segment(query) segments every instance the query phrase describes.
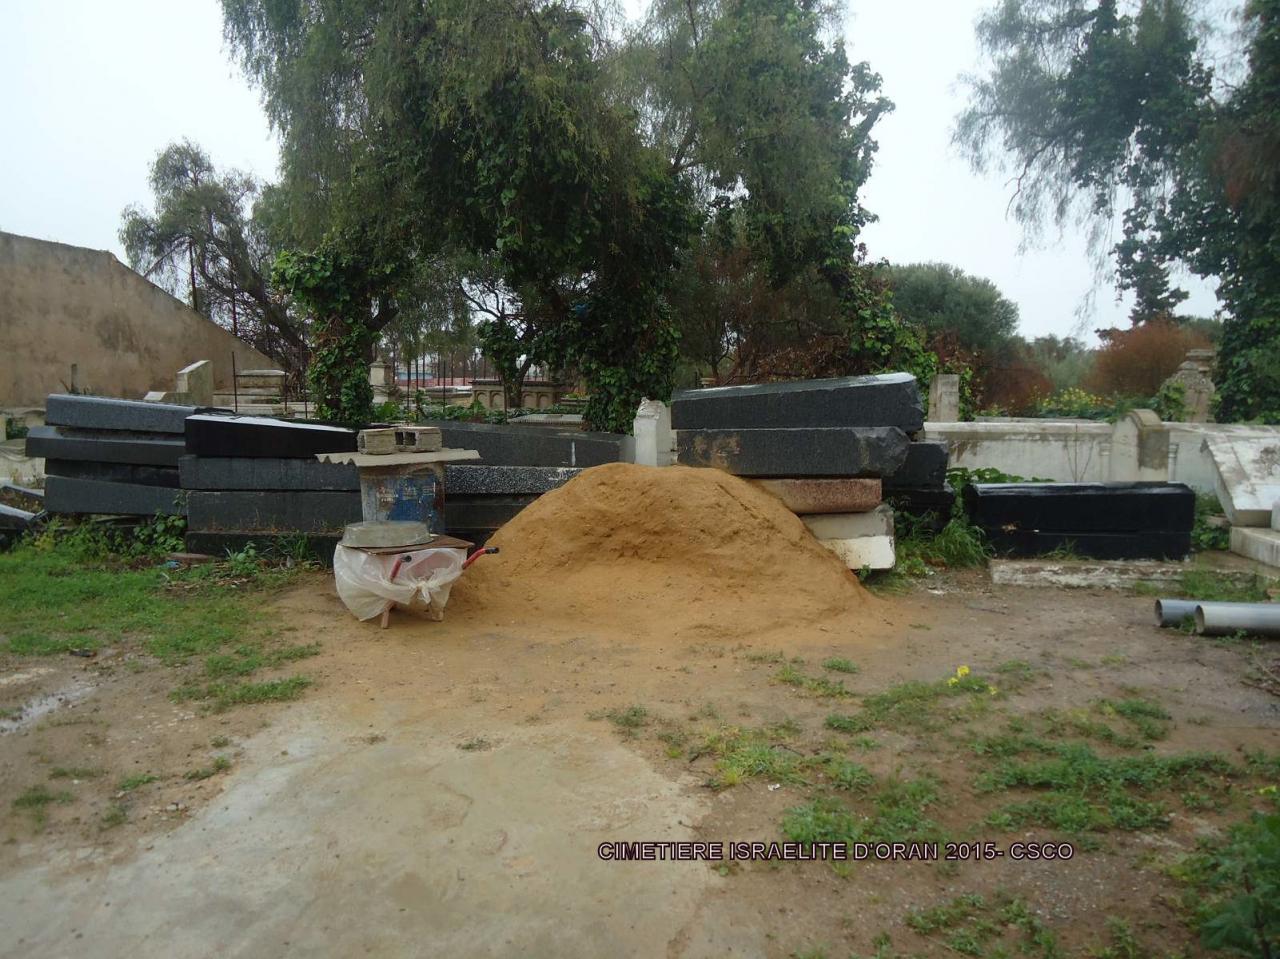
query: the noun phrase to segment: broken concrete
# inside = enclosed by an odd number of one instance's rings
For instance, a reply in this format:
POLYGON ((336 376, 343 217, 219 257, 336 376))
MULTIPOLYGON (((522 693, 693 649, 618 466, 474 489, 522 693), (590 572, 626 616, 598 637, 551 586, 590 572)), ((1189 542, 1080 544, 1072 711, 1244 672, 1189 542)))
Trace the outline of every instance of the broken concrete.
POLYGON ((263 491, 209 491, 195 490, 188 493, 188 521, 190 529, 196 531, 263 531, 279 533, 297 532, 341 532, 345 525, 363 520, 361 498, 359 492, 308 491, 267 492, 263 491))
POLYGON ((210 457, 185 455, 178 462, 182 488, 190 490, 280 490, 359 491, 358 470, 353 465, 324 463, 311 459, 288 458, 210 457))
POLYGON ((183 435, 185 419, 196 411, 193 406, 173 405, 78 395, 55 395, 48 396, 46 411, 46 424, 53 426, 62 426, 86 429, 112 430, 183 435))
POLYGON ((814 514, 800 516, 806 527, 820 540, 836 539, 841 540, 872 536, 894 536, 894 516, 892 508, 886 505, 880 505, 871 511, 860 513, 814 514))
POLYGON ((181 503, 181 492, 171 488, 63 477, 50 475, 46 482, 46 509, 52 513, 127 515, 147 516, 162 515, 182 515, 186 512, 181 503))
MULTIPOLYGON (((1088 560, 1035 560, 992 559, 987 566, 992 582, 999 585, 1063 588, 1112 589, 1131 589, 1140 583, 1176 589, 1181 585, 1188 568, 1185 563, 1166 563, 1143 560, 1119 560, 1107 562, 1088 560)), ((1255 581, 1252 573, 1215 570, 1216 574, 1240 585, 1247 585, 1255 581)))
POLYGON ((833 479, 793 479, 751 480, 753 484, 778 497, 789 510, 799 515, 834 513, 861 513, 873 510, 882 503, 882 480, 874 478, 837 478, 833 479))
POLYGON ((1230 547, 1233 552, 1268 566, 1280 568, 1280 531, 1268 529, 1233 527, 1230 534, 1230 547))
POLYGON ((1270 527, 1273 507, 1280 498, 1280 438, 1274 435, 1256 435, 1252 436, 1207 434, 1203 442, 1203 449, 1213 463, 1215 492, 1232 526, 1244 527, 1270 527))
POLYGON ((671 424, 677 430, 725 430, 838 427, 895 427, 909 433, 922 429, 925 420, 916 379, 906 372, 887 374, 733 386, 676 391, 671 402, 671 424))
POLYGON ((178 437, 170 438, 160 434, 83 430, 49 426, 38 426, 31 429, 26 439, 27 456, 68 461, 115 463, 176 467, 179 459, 185 452, 185 441, 178 437))
POLYGON ((683 465, 718 468, 744 477, 880 477, 898 470, 905 459, 909 443, 903 431, 894 427, 868 428, 760 429, 724 430, 682 430, 677 432, 678 462, 683 465))

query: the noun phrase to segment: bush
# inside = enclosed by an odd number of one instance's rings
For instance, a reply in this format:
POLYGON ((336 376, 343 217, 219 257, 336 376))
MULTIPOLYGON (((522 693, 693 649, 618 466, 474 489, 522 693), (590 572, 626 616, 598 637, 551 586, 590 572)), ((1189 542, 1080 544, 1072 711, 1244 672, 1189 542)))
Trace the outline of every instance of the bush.
POLYGON ((1168 321, 1150 321, 1127 330, 1110 332, 1108 341, 1097 351, 1093 370, 1085 382, 1089 389, 1102 395, 1151 396, 1157 393, 1165 380, 1177 370, 1189 350, 1210 347, 1209 339, 1198 331, 1185 328, 1168 321))

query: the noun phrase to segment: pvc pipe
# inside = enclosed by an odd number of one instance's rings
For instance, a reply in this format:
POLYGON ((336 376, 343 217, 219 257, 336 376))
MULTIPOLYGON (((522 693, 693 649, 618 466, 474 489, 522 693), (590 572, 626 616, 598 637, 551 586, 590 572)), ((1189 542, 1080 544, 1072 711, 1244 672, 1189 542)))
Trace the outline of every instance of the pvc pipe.
POLYGON ((1239 632, 1256 635, 1280 636, 1280 604, 1272 603, 1238 604, 1220 603, 1200 603, 1195 611, 1196 632, 1201 635, 1227 635, 1239 632))
MULTIPOLYGON (((1205 605, 1205 601, 1174 599, 1157 599, 1154 605, 1155 623, 1162 628, 1178 626, 1186 621, 1194 619, 1195 611, 1198 606, 1205 605)), ((1250 607, 1258 604, 1231 602, 1212 602, 1214 607, 1250 607)))

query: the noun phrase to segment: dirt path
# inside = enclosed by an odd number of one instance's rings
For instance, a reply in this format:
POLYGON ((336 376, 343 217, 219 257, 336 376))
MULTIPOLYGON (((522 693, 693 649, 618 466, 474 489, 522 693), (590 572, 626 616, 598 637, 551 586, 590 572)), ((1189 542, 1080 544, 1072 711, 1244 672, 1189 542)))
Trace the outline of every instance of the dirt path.
MULTIPOLYGON (((1161 949, 1186 949, 1189 937, 1168 900, 1167 880, 1148 864, 1218 826, 1213 814, 1178 813, 1164 834, 1109 834, 1098 848, 1066 865, 868 863, 847 874, 820 863, 607 863, 595 851, 604 840, 775 840, 781 817, 809 795, 801 785, 753 778, 726 790, 705 789, 716 760, 682 744, 713 728, 790 728, 815 750, 831 748, 823 723, 834 702, 779 679, 781 663, 801 658, 808 676, 829 657, 849 658, 860 670, 840 679, 859 697, 907 680, 937 681, 964 663, 979 673, 1019 660, 1030 678, 1006 706, 1009 713, 1075 708, 1128 690, 1155 696, 1173 717, 1163 750, 1214 750, 1236 758, 1245 747, 1280 749, 1280 701, 1243 684, 1248 650, 1155 630, 1148 624, 1149 600, 1124 595, 994 588, 976 576, 944 579, 905 597, 871 602, 855 616, 786 625, 726 622, 710 636, 673 638, 652 624, 497 622, 465 595, 441 625, 398 615, 387 632, 349 619, 323 576, 312 577, 277 601, 275 613, 324 652, 306 665, 318 684, 300 703, 206 716, 169 703, 162 676, 107 667, 91 696, 66 705, 30 729, 0 737, 0 768, 9 780, 84 748, 85 731, 100 730, 96 756, 108 765, 174 769, 208 759, 211 736, 228 739, 234 767, 210 779, 158 781, 126 825, 106 831, 57 807, 43 833, 12 813, 0 857, 0 953, 5 955, 258 956, 306 955, 780 957, 822 947, 828 956, 873 952, 875 936, 888 931, 910 951, 944 955, 951 949, 905 930, 903 914, 969 890, 1019 889, 1072 950, 1094 942, 1103 914, 1127 918, 1161 949)), ((972 757, 944 741, 885 729, 858 760, 878 776, 935 774, 945 783, 969 783, 972 757)), ((958 784, 938 803, 937 819, 959 829, 987 799, 958 784)), ((50 689, 79 675, 60 660, 31 683, 50 689)))

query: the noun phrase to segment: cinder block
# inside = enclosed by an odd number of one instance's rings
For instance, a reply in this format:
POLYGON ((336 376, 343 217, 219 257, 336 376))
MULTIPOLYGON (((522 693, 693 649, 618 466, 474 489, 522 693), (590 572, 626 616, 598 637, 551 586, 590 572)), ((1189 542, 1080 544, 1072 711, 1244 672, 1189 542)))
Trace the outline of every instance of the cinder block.
POLYGON ((179 485, 179 471, 171 467, 160 467, 143 465, 46 459, 45 469, 46 475, 100 481, 177 489, 179 485))
POLYGON ((857 571, 863 569, 879 570, 890 569, 895 565, 895 555, 894 540, 892 536, 870 536, 847 539, 819 539, 820 543, 839 557, 850 570, 857 571))
POLYGON ((359 492, 310 491, 190 491, 188 495, 188 523, 191 530, 203 532, 221 531, 244 532, 341 532, 347 524, 363 520, 361 498, 359 492))
POLYGON ((806 515, 799 517, 815 537, 821 540, 843 540, 863 537, 894 536, 894 516, 892 508, 886 505, 881 505, 872 511, 861 513, 815 514, 806 515))
POLYGON ((437 427, 408 425, 395 426, 395 443, 397 451, 406 452, 435 452, 442 449, 443 444, 441 431, 437 427))
POLYGON ((739 476, 771 478, 796 477, 881 477, 897 470, 904 461, 909 443, 903 431, 894 427, 868 428, 754 429, 732 430, 682 430, 677 432, 678 462, 684 465, 718 468, 739 476))
POLYGON ((125 515, 153 516, 157 514, 168 515, 183 515, 180 491, 168 488, 53 476, 47 476, 46 481, 46 509, 52 513, 125 515))
POLYGON ((115 463, 176 467, 185 450, 184 440, 180 437, 170 437, 160 434, 81 430, 63 427, 39 426, 31 428, 26 440, 27 456, 68 461, 115 463))
POLYGON ((893 426, 909 433, 921 430, 924 421, 923 408, 916 379, 908 373, 886 374, 708 388, 676 391, 671 402, 672 427, 677 430, 734 430, 749 429, 893 426))
POLYGON ((46 423, 50 425, 94 429, 160 433, 183 435, 185 419, 196 411, 194 407, 150 402, 75 395, 54 395, 47 397, 46 423))
POLYGON ((278 490, 359 491, 359 473, 354 465, 322 463, 312 459, 291 458, 203 457, 184 455, 178 463, 182 488, 192 490, 278 490))
POLYGON ((397 451, 396 437, 397 431, 393 428, 387 427, 360 430, 357 436, 357 451, 366 455, 384 455, 393 453, 397 451))
POLYGON ((890 476, 884 479, 885 490, 892 490, 902 488, 941 488, 945 482, 948 463, 948 448, 945 442, 913 442, 909 445, 903 465, 890 476))
POLYGON ((301 421, 288 421, 264 417, 196 414, 186 418, 186 451, 199 456, 220 457, 309 458, 321 453, 356 452, 356 432, 339 426, 301 421))
POLYGON ((1255 528, 1233 527, 1230 536, 1230 547, 1233 552, 1266 565, 1280 568, 1280 531, 1255 528))
POLYGON ((445 469, 445 495, 447 504, 455 496, 500 495, 537 495, 563 485, 579 473, 581 469, 558 467, 502 466, 447 465, 445 469))
POLYGON ((778 497, 789 510, 799 515, 833 513, 861 513, 873 510, 882 503, 882 480, 873 478, 855 478, 811 479, 776 479, 752 480, 753 484, 778 497))

